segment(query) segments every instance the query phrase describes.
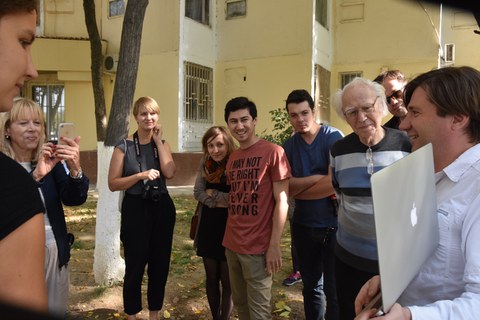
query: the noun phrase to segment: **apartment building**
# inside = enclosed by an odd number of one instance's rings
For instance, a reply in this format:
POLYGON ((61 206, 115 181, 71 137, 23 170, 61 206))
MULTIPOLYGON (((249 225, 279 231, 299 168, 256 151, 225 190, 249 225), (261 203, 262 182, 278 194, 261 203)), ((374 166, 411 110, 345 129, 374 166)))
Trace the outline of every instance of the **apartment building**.
MULTIPOLYGON (((135 97, 150 95, 159 102, 165 137, 173 148, 175 159, 182 167, 178 180, 190 182, 197 165, 201 138, 205 129, 212 125, 224 125, 223 111, 226 101, 235 96, 244 95, 255 101, 259 110, 258 132, 274 128, 268 111, 284 106, 284 100, 292 89, 305 88, 314 95, 319 119, 349 132, 348 128, 330 107, 330 96, 355 76, 373 78, 384 69, 400 69, 409 77, 443 65, 470 65, 479 69, 480 36, 472 31, 479 28, 472 13, 411 0, 150 0, 145 16, 135 97)), ((41 0, 37 39, 33 49, 34 62, 39 70, 39 77, 28 84, 23 94, 40 102, 46 114, 49 138, 55 138, 58 122, 76 122, 78 134, 82 136, 82 158, 89 162, 88 174, 93 177, 96 173, 95 157, 97 145, 94 114, 94 104, 90 70, 90 50, 82 0, 41 0)), ((126 0, 101 0, 95 2, 98 28, 103 41, 105 98, 108 110, 112 100, 126 0)))

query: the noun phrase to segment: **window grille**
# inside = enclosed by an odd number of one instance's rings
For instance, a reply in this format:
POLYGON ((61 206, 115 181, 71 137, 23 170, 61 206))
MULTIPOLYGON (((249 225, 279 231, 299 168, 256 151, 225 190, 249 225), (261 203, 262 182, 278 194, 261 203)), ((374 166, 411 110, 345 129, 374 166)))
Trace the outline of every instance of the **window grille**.
POLYGON ((59 123, 64 122, 65 116, 65 102, 64 94, 65 92, 63 84, 49 85, 42 85, 39 84, 31 86, 32 94, 32 100, 36 101, 40 106, 45 117, 47 140, 58 140, 57 131, 59 123))
POLYGON ((199 121, 212 121, 213 104, 212 100, 213 96, 213 69, 189 62, 185 62, 185 91, 184 114, 185 119, 199 121))
POLYGON ((189 62, 184 62, 184 103, 182 127, 182 144, 181 149, 184 151, 202 151, 201 141, 204 133, 209 127, 213 125, 213 69, 189 62))
POLYGON ((361 71, 357 71, 355 72, 344 72, 340 73, 340 79, 341 89, 356 77, 362 77, 362 73, 361 71))

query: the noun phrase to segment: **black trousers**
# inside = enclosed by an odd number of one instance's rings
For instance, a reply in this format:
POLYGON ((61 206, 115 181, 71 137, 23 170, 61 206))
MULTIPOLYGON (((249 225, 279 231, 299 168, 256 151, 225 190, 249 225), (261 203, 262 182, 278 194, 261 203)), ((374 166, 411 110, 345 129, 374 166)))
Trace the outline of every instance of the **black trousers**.
POLYGON ((374 276, 378 274, 364 271, 355 268, 345 263, 337 257, 335 263, 335 269, 337 293, 339 305, 340 320, 352 320, 355 316, 355 308, 354 303, 357 295, 363 285, 374 276))
POLYGON ((122 205, 122 215, 120 236, 124 249, 124 256, 126 265, 123 290, 124 310, 129 315, 134 315, 142 310, 141 286, 145 268, 148 264, 148 287, 147 292, 148 308, 151 312, 162 309, 170 263, 173 233, 176 216, 176 211, 172 200, 168 194, 164 196, 157 202, 141 199, 141 197, 125 194, 122 205))

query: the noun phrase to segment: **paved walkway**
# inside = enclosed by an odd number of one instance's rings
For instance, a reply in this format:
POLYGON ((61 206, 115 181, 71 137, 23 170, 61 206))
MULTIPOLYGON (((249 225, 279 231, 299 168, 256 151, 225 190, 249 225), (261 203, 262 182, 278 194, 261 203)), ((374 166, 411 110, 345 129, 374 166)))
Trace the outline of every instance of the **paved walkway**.
POLYGON ((193 185, 188 185, 186 186, 167 186, 168 189, 171 196, 186 195, 193 195, 193 185))
MULTIPOLYGON (((167 186, 167 190, 168 189, 171 196, 185 195, 189 195, 193 196, 193 185, 187 185, 185 186, 167 186)), ((88 192, 98 198, 98 190, 96 189, 96 185, 92 184, 91 184, 88 192)))

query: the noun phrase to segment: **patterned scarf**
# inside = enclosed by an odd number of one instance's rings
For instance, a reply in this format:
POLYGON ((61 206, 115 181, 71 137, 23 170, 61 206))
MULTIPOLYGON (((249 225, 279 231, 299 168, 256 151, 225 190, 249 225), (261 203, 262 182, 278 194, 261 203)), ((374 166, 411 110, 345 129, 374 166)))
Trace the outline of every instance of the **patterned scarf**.
POLYGON ((212 183, 219 183, 224 182, 226 181, 225 170, 227 161, 227 157, 221 161, 219 162, 214 161, 211 157, 207 157, 205 161, 203 173, 203 175, 207 182, 212 183))

